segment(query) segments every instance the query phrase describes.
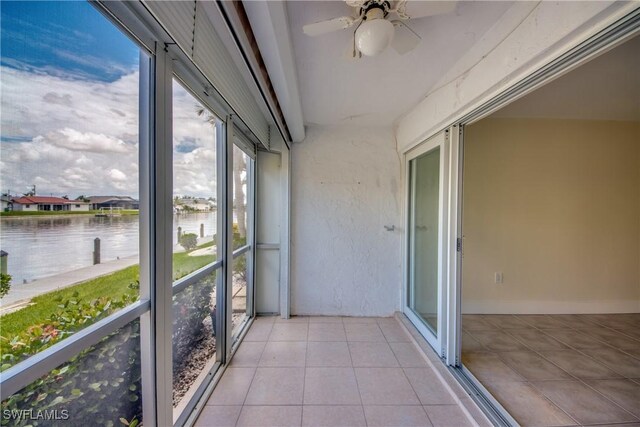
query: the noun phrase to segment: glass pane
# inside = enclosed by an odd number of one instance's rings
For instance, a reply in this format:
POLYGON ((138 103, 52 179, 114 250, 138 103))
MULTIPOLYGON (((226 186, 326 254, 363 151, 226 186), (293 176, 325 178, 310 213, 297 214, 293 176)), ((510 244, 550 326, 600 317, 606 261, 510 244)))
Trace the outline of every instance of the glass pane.
POLYGON ((174 280, 182 277, 216 260, 217 205, 216 198, 216 133, 215 126, 217 119, 212 113, 201 105, 198 100, 174 80, 173 85, 173 207, 173 236, 174 250, 173 264, 174 280))
POLYGON ((57 368, 3 401, 1 405, 2 413, 2 425, 21 426, 76 425, 125 425, 119 420, 123 419, 130 423, 142 422, 142 400, 140 354, 140 322, 136 320, 103 339, 97 344, 85 350, 57 368))
POLYGON ((216 271, 192 285, 173 297, 173 407, 178 407, 183 400, 185 404, 216 361, 216 271))
MULTIPOLYGON (((173 268, 174 280, 178 280, 197 270, 213 263, 217 257, 216 123, 218 119, 175 79, 173 86, 173 268)), ((216 272, 190 285, 173 298, 173 395, 174 417, 178 416, 216 360, 215 314, 216 310, 216 272)))
POLYGON ((236 337, 241 332, 241 328, 250 313, 247 306, 248 274, 247 262, 250 258, 251 251, 239 256, 233 260, 232 297, 232 337, 236 337))
POLYGON ((410 308, 419 315, 433 332, 437 334, 438 296, 438 242, 439 220, 439 185, 440 163, 440 148, 436 149, 411 161, 412 187, 411 235, 410 290, 410 308))
POLYGON ((241 149, 234 145, 233 158, 233 249, 239 248, 247 244, 247 228, 249 223, 248 219, 249 213, 247 210, 249 177, 248 174, 248 165, 251 160, 248 155, 244 153, 241 149))
POLYGON ((2 191, 0 221, 0 248, 2 252, 2 297, 0 350, 3 370, 138 299, 138 237, 139 233, 138 136, 139 48, 87 2, 3 2, 1 10, 1 63, 0 150, 2 191))

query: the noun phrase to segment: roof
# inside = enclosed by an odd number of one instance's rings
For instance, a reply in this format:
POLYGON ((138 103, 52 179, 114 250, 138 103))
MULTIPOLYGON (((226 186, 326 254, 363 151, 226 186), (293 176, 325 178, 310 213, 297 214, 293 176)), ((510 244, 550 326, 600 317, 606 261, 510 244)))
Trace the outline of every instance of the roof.
POLYGON ((138 200, 131 198, 133 197, 127 196, 91 196, 87 198, 90 200, 90 203, 96 204, 108 202, 113 201, 123 201, 138 202, 138 200))
POLYGON ((21 197, 12 199, 14 203, 23 204, 80 204, 87 203, 77 200, 71 200, 59 197, 49 196, 25 196, 21 197))

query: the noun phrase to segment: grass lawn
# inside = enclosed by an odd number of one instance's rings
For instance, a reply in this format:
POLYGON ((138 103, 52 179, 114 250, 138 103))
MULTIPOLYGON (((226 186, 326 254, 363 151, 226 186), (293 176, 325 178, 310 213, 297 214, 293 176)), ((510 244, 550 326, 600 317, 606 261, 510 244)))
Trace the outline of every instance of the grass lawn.
MULTIPOLYGON (((15 312, 9 313, 0 317, 0 335, 10 339, 18 333, 26 330, 29 326, 42 323, 59 309, 57 300, 59 296, 65 299, 70 299, 75 291, 79 294, 78 298, 88 301, 104 296, 119 298, 127 292, 131 292, 128 285, 138 279, 139 273, 139 266, 135 265, 110 274, 83 282, 66 288, 41 295, 32 299, 33 304, 15 312)), ((174 280, 213 262, 212 256, 189 256, 187 252, 174 254, 173 258, 174 266, 174 280)), ((211 246, 214 242, 210 242, 195 248, 200 249, 211 246)))
MULTIPOLYGON (((11 217, 34 216, 49 216, 72 215, 95 215, 103 212, 96 210, 92 210, 90 211, 16 211, 0 212, 0 217, 11 217)), ((123 215, 139 215, 139 210, 121 210, 117 212, 123 215)))

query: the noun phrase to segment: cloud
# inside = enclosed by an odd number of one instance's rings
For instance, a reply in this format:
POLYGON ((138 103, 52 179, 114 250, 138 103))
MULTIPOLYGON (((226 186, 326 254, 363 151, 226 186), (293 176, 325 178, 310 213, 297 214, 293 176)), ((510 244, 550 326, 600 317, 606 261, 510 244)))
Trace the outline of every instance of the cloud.
POLYGON ((110 170, 108 174, 111 179, 116 182, 123 182, 127 181, 127 175, 121 171, 115 168, 110 170))
MULTIPOLYGON (((138 81, 138 72, 127 73, 111 83, 58 73, 48 74, 49 69, 28 67, 18 69, 2 64, 0 86, 2 97, 0 107, 0 165, 0 185, 4 191, 8 189, 15 193, 23 193, 33 184, 37 185, 39 194, 68 195, 72 197, 82 194, 117 194, 138 197, 138 81)), ((177 84, 174 84, 174 119, 173 134, 174 194, 202 197, 216 197, 216 155, 215 128, 206 115, 199 116, 197 112, 201 107, 197 100, 177 84)))
POLYGON ((35 139, 44 138, 50 143, 56 146, 68 149, 74 151, 78 151, 100 153, 126 153, 132 150, 136 150, 134 146, 125 144, 122 140, 111 136, 89 132, 82 132, 69 128, 65 128, 57 131, 49 132, 45 137, 39 136, 35 139))

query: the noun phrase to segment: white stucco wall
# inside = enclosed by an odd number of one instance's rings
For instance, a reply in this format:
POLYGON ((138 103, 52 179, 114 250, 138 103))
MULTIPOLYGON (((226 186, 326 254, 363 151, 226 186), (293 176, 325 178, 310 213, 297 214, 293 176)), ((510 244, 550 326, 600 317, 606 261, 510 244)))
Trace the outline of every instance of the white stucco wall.
POLYGON ((292 151, 291 298, 292 314, 348 315, 353 316, 386 316, 399 309, 402 281, 401 265, 402 191, 401 165, 391 128, 322 127, 310 126, 304 141, 293 145, 292 151), (386 231, 384 225, 395 225, 396 231, 386 231))
POLYGON ((510 9, 483 37, 441 80, 422 101, 399 120, 396 125, 398 151, 405 152, 496 96, 542 67, 637 8, 640 3, 625 1, 543 1, 539 2, 516 2, 510 9))

